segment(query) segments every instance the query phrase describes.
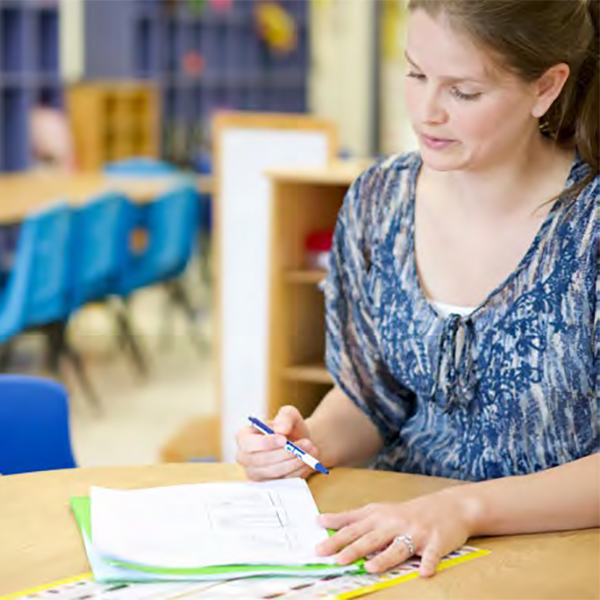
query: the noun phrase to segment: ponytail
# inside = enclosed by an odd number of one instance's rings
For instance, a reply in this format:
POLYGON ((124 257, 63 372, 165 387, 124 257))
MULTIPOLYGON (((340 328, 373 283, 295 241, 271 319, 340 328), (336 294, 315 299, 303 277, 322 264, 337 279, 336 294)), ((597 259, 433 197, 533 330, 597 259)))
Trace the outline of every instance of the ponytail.
POLYGON ((578 116, 575 138, 577 149, 583 160, 591 166, 594 174, 598 174, 600 170, 600 65, 600 3, 596 0, 588 0, 588 11, 594 31, 590 44, 588 56, 581 69, 580 84, 583 94, 580 112, 578 116))
POLYGON ((542 131, 560 145, 566 147, 574 145, 583 161, 591 167, 591 174, 584 183, 576 188, 584 187, 599 173, 600 167, 600 2, 596 0, 587 0, 584 7, 587 12, 586 24, 590 39, 585 54, 558 98, 540 123, 542 131))

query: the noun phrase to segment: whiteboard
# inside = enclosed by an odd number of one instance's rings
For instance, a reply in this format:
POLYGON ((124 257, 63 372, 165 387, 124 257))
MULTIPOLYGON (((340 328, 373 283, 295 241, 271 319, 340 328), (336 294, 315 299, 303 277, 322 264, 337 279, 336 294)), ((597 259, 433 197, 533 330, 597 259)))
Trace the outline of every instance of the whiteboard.
POLYGON ((280 167, 320 167, 326 165, 333 153, 331 129, 281 129, 277 127, 245 127, 233 126, 221 130, 219 139, 216 144, 218 171, 218 214, 219 260, 217 276, 220 280, 220 329, 219 386, 221 394, 222 458, 226 462, 235 460, 235 434, 246 422, 249 415, 266 416, 268 389, 269 324, 271 194, 269 180, 264 174, 268 169, 280 167))

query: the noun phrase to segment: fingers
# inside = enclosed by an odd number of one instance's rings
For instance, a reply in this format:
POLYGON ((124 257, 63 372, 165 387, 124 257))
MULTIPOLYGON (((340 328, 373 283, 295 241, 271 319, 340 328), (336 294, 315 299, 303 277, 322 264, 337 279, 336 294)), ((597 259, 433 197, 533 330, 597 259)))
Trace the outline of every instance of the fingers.
POLYGON ((292 406, 283 406, 278 412, 272 423, 272 428, 275 432, 288 437, 295 429, 300 427, 304 423, 304 419, 296 407, 292 406))
POLYGON ((362 518, 365 509, 359 509, 357 510, 334 514, 326 514, 320 515, 319 522, 325 528, 338 530, 332 536, 317 546, 317 554, 324 556, 329 556, 337 552, 364 534, 371 526, 367 520, 362 518))
MULTIPOLYGON (((287 439, 282 435, 264 435, 251 427, 245 427, 236 436, 238 448, 236 459, 244 468, 249 479, 257 481, 280 478, 299 477, 306 478, 313 470, 284 448, 287 439)), ((307 439, 297 441, 296 445, 313 455, 317 455, 316 447, 307 439)))
MULTIPOLYGON (((283 448, 274 451, 257 453, 252 455, 251 466, 254 475, 263 478, 288 478, 297 477, 306 478, 314 471, 293 454, 283 448)), ((316 447, 308 440, 301 440, 295 443, 297 446, 310 453, 316 456, 316 447)))
POLYGON ((421 563, 419 570, 420 577, 430 577, 434 575, 443 553, 439 551, 437 545, 431 541, 425 548, 422 554, 421 563))
POLYGON ((365 568, 368 572, 375 573, 379 573, 397 566, 408 559, 412 556, 407 546, 401 542, 392 540, 390 544, 389 536, 383 543, 387 543, 387 547, 382 551, 365 563, 365 568))
POLYGON ((324 527, 335 530, 340 530, 350 524, 363 517, 366 511, 366 507, 339 513, 324 513, 319 516, 318 521, 324 527))
POLYGON ((263 466, 246 466, 246 473, 250 479, 257 481, 263 481, 269 479, 274 479, 305 476, 305 471, 311 469, 288 452, 284 451, 286 456, 283 460, 267 464, 263 466))
POLYGON ((283 448, 287 440, 283 435, 265 435, 259 432, 253 427, 249 426, 244 428, 239 431, 236 437, 237 446, 239 451, 245 454, 249 454, 257 452, 263 452, 283 448))
MULTIPOLYGON (((348 545, 337 555, 336 560, 340 565, 344 565, 349 564, 359 559, 370 555, 386 546, 389 540, 389 534, 382 530, 376 530, 369 531, 357 539, 352 543, 348 545)), ((370 572, 379 572, 376 570, 372 571, 368 567, 373 561, 373 559, 364 565, 370 572)), ((377 570, 377 559, 382 556, 383 552, 375 557, 375 567, 377 570)), ((388 568, 385 561, 382 561, 384 566, 381 570, 388 568)))

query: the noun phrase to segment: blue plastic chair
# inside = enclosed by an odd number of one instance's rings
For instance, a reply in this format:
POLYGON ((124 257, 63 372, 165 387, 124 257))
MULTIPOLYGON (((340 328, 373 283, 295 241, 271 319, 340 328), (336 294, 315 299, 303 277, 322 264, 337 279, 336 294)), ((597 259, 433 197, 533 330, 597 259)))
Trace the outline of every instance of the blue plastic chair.
MULTIPOLYGON (((193 186, 183 185, 165 193, 151 203, 141 207, 140 212, 142 221, 140 225, 147 230, 148 244, 141 253, 132 255, 121 284, 121 294, 126 297, 141 288, 157 284, 164 284, 172 301, 183 309, 189 320, 193 323, 195 319, 195 310, 178 278, 185 270, 193 254, 195 247, 200 206, 200 197, 198 192, 193 186)), ((198 348, 202 349, 204 344, 195 336, 194 327, 189 327, 192 340, 198 348)))
POLYGON ((193 253, 195 241, 199 207, 199 194, 192 186, 181 186, 163 194, 151 203, 143 205, 143 221, 141 225, 148 232, 148 244, 141 253, 132 255, 121 285, 121 291, 125 296, 140 288, 174 279, 183 273, 193 253))
POLYGON ((71 447, 67 393, 64 387, 56 382, 31 376, 11 375, 0 375, 0 473, 7 475, 35 471, 75 468, 76 466, 71 447))
POLYGON ((178 168, 171 164, 163 161, 148 157, 137 157, 108 163, 103 168, 103 173, 110 176, 137 177, 167 177, 180 175, 178 168))
POLYGON ((107 193, 87 203, 75 212, 74 221, 72 275, 72 310, 76 311, 87 303, 102 302, 113 308, 119 328, 120 338, 123 348, 129 351, 136 367, 144 376, 147 372, 146 363, 133 331, 127 313, 116 302, 124 272, 129 260, 129 246, 136 213, 132 204, 124 195, 117 193, 107 193))
POLYGON ((6 343, 19 333, 34 329, 43 331, 47 337, 50 349, 49 366, 53 372, 59 373, 60 359, 63 355, 70 360, 89 399, 97 403, 97 398, 89 382, 80 356, 67 340, 66 329, 71 310, 72 292, 71 269, 73 213, 67 204, 59 204, 44 211, 30 215, 22 225, 11 272, 0 297, 0 344, 6 343))
POLYGON ((92 200, 75 211, 74 216, 72 262, 72 310, 76 310, 87 303, 102 300, 111 294, 116 294, 128 259, 128 247, 133 224, 134 212, 133 206, 125 196, 117 193, 106 193, 92 200))
POLYGON ((11 272, 8 278, 0 303, 0 344, 25 329, 67 319, 70 308, 69 291, 70 277, 68 260, 70 249, 72 226, 72 211, 66 204, 60 204, 42 212, 29 216, 22 225, 11 272))

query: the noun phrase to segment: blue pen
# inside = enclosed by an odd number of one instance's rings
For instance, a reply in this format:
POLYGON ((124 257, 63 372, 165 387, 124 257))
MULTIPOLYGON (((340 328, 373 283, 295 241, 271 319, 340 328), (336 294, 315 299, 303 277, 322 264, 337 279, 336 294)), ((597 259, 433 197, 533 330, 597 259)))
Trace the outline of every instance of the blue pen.
MULTIPOLYGON (((314 470, 324 474, 329 474, 329 471, 319 462, 312 456, 288 440, 285 445, 285 449, 293 454, 314 470)), ((266 435, 275 434, 275 432, 268 426, 255 417, 247 417, 253 426, 266 435)))

